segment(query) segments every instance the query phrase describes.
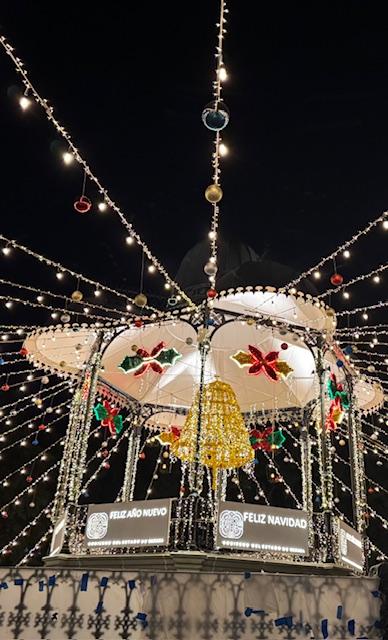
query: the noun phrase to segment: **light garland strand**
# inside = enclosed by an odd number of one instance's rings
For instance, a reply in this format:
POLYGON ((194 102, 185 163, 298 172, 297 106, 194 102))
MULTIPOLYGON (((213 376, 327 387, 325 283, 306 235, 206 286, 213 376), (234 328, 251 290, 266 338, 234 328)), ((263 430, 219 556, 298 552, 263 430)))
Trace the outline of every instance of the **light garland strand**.
POLYGON ((365 312, 371 310, 382 308, 388 306, 388 301, 380 301, 380 302, 374 305, 367 306, 363 307, 359 307, 351 310, 346 310, 339 312, 335 313, 337 317, 353 315, 357 313, 365 312))
POLYGON ((294 286, 304 279, 311 275, 314 271, 318 271, 327 261, 335 259, 338 254, 346 249, 350 246, 354 244, 362 235, 367 235, 369 232, 371 230, 381 222, 385 221, 388 215, 388 212, 384 212, 379 217, 369 223, 364 229, 360 230, 349 240, 339 247, 327 257, 321 259, 321 261, 314 266, 300 274, 297 278, 288 283, 285 287, 287 289, 294 286))
MULTIPOLYGON (((0 437, 0 441, 4 441, 6 436, 12 433, 21 429, 26 425, 31 424, 35 421, 43 420, 44 417, 47 412, 47 408, 39 414, 33 417, 28 419, 5 432, 1 432, 0 437)), ((57 411, 68 404, 69 400, 67 400, 53 408, 53 410, 57 411)), ((1 449, 0 452, 1 453, 4 449, 1 449)))
POLYGON ((332 295, 334 295, 348 288, 357 283, 376 276, 388 269, 388 263, 387 263, 368 273, 356 277, 351 280, 333 288, 329 289, 323 293, 317 296, 318 299, 322 299, 332 295))
POLYGON ((4 555, 6 553, 10 546, 16 546, 14 543, 18 540, 25 535, 27 535, 27 531, 33 527, 37 522, 42 515, 49 517, 49 512, 50 508, 54 501, 51 501, 35 516, 33 520, 26 525, 14 538, 12 542, 11 541, 5 545, 0 549, 0 554, 4 555))
MULTIPOLYGON (((37 396, 37 392, 30 394, 19 399, 7 405, 2 405, 1 410, 4 414, 4 410, 8 409, 11 407, 13 407, 19 403, 25 401, 27 401, 37 396)), ((48 390, 51 391, 59 389, 61 387, 62 391, 66 386, 70 386, 71 382, 67 380, 63 380, 55 385, 51 386, 48 390)), ((45 398, 39 396, 43 402, 53 396, 49 395, 51 396, 43 397, 45 398)), ((27 409, 30 405, 19 409, 17 412, 18 413, 27 409)), ((2 417, 0 417, 0 421, 7 419, 7 415, 2 417)), ((42 393, 46 390, 42 390, 42 391, 38 393, 42 393)), ((56 395, 55 393, 51 395, 56 395)))
POLYGON ((63 308, 54 307, 50 305, 36 302, 32 302, 28 300, 17 298, 18 297, 0 295, 0 300, 4 300, 7 302, 11 301, 26 306, 34 308, 45 309, 56 313, 67 314, 75 316, 84 316, 95 319, 105 321, 109 320, 109 318, 102 316, 88 313, 85 310, 81 311, 74 311, 69 309, 63 308))
POLYGON ((167 271, 159 261, 152 253, 147 245, 126 218, 120 208, 110 197, 107 190, 92 171, 88 164, 82 157, 74 144, 70 135, 54 116, 54 108, 48 105, 48 101, 41 96, 29 79, 28 75, 23 62, 14 53, 14 49, 8 42, 4 36, 0 36, 0 43, 13 62, 17 72, 21 75, 23 84, 26 90, 44 110, 47 118, 66 142, 75 160, 82 166, 84 173, 97 187, 99 192, 103 197, 104 201, 111 209, 117 213, 122 223, 130 235, 137 243, 153 265, 161 274, 169 285, 182 296, 191 307, 196 307, 189 297, 169 275, 167 271))

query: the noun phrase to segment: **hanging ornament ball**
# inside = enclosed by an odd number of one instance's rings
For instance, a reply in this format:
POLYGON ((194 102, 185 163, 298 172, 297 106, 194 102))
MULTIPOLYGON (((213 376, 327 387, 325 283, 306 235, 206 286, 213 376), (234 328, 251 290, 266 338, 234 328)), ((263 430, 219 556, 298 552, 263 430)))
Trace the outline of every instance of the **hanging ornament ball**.
POLYGON ((144 460, 146 458, 146 454, 143 452, 142 451, 139 455, 139 459, 144 460))
POLYGON ((141 328, 143 325, 143 321, 140 319, 136 319, 134 323, 137 328, 141 328))
POLYGON ((52 413, 53 411, 53 407, 49 407, 51 406, 47 407, 46 412, 48 413, 52 413))
POLYGON ((8 517, 8 513, 6 511, 2 511, 1 514, 1 515, 3 519, 7 519, 8 517))
POLYGON ((367 367, 367 371, 371 373, 375 372, 375 367, 374 365, 370 365, 367 367))
POLYGON ((345 440, 344 439, 340 439, 339 441, 339 445, 341 446, 345 446, 346 444, 345 440))
POLYGON ((66 367, 66 361, 62 361, 64 360, 60 361, 59 366, 62 368, 66 367))
POLYGON ((7 392, 8 390, 9 392, 10 386, 7 384, 3 384, 1 387, 1 391, 7 392))
POLYGON ((284 342, 282 344, 281 342, 281 346, 280 344, 282 350, 287 350, 288 348, 288 344, 284 342))
POLYGON ((72 292, 71 297, 73 301, 77 302, 81 302, 83 298, 83 294, 81 291, 77 290, 76 290, 72 292))
POLYGON ((49 377, 47 376, 43 376, 41 380, 42 384, 46 384, 45 385, 49 383, 49 377))
POLYGON ((31 483, 33 481, 33 477, 30 475, 26 477, 26 481, 29 483, 31 483))
POLYGON ((221 101, 217 103, 212 102, 205 106, 202 113, 202 120, 205 126, 209 129, 213 131, 219 131, 225 128, 229 121, 230 116, 229 111, 225 104, 221 101))
POLYGON ((220 186, 215 184, 211 184, 213 185, 209 185, 205 191, 205 197, 207 201, 213 204, 217 203, 222 199, 223 193, 223 192, 220 186))
POLYGON ((167 458, 169 457, 169 453, 168 451, 164 451, 162 455, 164 457, 162 458, 167 458))
POLYGON ((215 276, 217 272, 218 269, 216 264, 210 261, 209 261, 205 264, 204 269, 204 271, 206 275, 211 276, 215 276))
POLYGON ((147 304, 147 296, 142 293, 140 293, 136 295, 134 299, 134 302, 137 307, 142 308, 146 306, 147 304))
POLYGON ((19 352, 19 353, 21 356, 25 356, 28 355, 28 350, 24 347, 22 347, 19 352))
POLYGON ((29 505, 30 508, 34 508, 35 507, 35 503, 34 502, 30 502, 29 505))
POLYGON ((101 446, 104 448, 108 446, 108 442, 107 441, 103 441, 101 446))
POLYGON ((105 469, 110 469, 110 465, 109 462, 105 461, 102 465, 105 469))
POLYGON ((368 489, 368 493, 370 494, 374 493, 374 491, 373 487, 369 487, 368 489))
POLYGON ((89 198, 84 195, 82 195, 78 200, 74 202, 74 209, 79 213, 85 213, 89 212, 92 206, 92 204, 89 198))
POLYGON ((136 353, 138 349, 138 346, 135 344, 134 343, 131 347, 131 350, 136 353))
POLYGON ((347 355, 351 355, 353 350, 351 345, 347 345, 344 349, 344 353, 347 355))
POLYGON ((210 299, 214 299, 217 295, 217 291, 214 289, 209 289, 207 292, 207 297, 210 299))
POLYGON ((185 341, 186 345, 190 346, 191 345, 193 344, 193 338, 189 337, 187 337, 185 341))
POLYGON ((35 440, 32 440, 31 444, 34 446, 38 446, 39 445, 39 441, 37 439, 33 439, 35 440))
POLYGON ((340 499, 337 497, 334 498, 334 503, 337 504, 340 502, 340 499))
POLYGON ((82 344, 78 343, 79 344, 75 345, 75 350, 77 351, 81 351, 82 349, 82 344))
POLYGON ((247 325, 252 326, 256 324, 256 320, 254 318, 250 317, 248 317, 246 321, 247 325))
POLYGON ((65 313, 60 316, 60 318, 61 322, 66 323, 70 322, 70 315, 66 313, 65 313))
POLYGON ((342 284, 344 279, 342 275, 338 273, 334 273, 330 278, 330 282, 335 286, 338 286, 342 284))
POLYGON ((344 366, 344 362, 342 360, 338 359, 336 362, 336 365, 340 368, 344 366))
POLYGON ((43 423, 39 425, 38 428, 39 431, 44 431, 46 429, 46 425, 44 425, 43 423))
POLYGON ((378 435, 375 433, 374 432, 371 436, 371 439, 375 441, 378 440, 378 435))

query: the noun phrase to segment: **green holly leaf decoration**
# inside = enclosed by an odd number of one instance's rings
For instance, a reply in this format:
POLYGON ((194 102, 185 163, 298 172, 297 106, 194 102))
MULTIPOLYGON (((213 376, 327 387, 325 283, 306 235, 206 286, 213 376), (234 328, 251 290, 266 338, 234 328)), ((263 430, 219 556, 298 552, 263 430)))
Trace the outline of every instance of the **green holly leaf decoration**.
POLYGON ((143 358, 137 355, 133 355, 135 356, 126 356, 122 362, 119 366, 119 368, 123 370, 126 374, 129 371, 135 370, 141 367, 143 363, 143 358))
POLYGON ((168 365, 174 365, 176 361, 183 356, 174 348, 170 348, 168 349, 163 349, 155 358, 156 361, 160 363, 162 367, 168 365))
POLYGON ((277 448, 280 448, 286 440, 286 439, 281 429, 278 429, 268 436, 268 440, 271 445, 277 448))
POLYGON ((93 411, 95 416, 98 421, 101 421, 107 418, 108 414, 108 412, 106 408, 100 403, 99 403, 94 407, 93 411))
POLYGON ((119 414, 115 416, 114 415, 113 421, 115 428, 117 436, 118 435, 120 434, 122 430, 124 425, 122 416, 119 414))

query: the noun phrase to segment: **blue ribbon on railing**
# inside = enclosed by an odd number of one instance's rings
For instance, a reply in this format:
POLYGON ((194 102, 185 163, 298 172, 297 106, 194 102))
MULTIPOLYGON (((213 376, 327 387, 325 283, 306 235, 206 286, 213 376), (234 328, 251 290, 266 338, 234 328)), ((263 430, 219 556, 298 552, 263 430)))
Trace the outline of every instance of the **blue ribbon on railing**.
POLYGON ((338 605, 337 608, 337 613, 336 615, 337 619, 341 620, 342 619, 343 611, 343 607, 342 605, 338 605))
POLYGON ((138 612, 136 616, 136 620, 140 621, 142 624, 144 629, 148 624, 147 619, 147 614, 142 612, 138 612))
POLYGON ((324 639, 326 639, 329 637, 328 626, 328 619, 323 619, 321 622, 321 632, 324 639))
POLYGON ((244 612, 244 613, 246 617, 250 617, 253 614, 264 614, 265 612, 264 610, 260 610, 254 609, 250 607, 247 607, 244 612))
POLYGON ((291 628, 293 624, 293 616, 286 616, 279 618, 275 619, 275 626, 280 626, 284 625, 288 627, 289 628, 291 628))
POLYGON ((86 592, 88 587, 88 583, 89 575, 88 573, 84 573, 82 576, 80 583, 80 591, 82 592, 86 592))

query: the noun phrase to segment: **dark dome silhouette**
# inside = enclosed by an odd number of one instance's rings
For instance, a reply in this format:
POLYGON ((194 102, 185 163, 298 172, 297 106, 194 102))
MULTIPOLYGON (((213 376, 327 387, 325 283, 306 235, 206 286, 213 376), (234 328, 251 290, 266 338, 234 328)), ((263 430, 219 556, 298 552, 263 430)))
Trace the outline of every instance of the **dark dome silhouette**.
MULTIPOLYGON (((227 239, 220 239, 218 245, 218 263, 217 286, 218 291, 230 288, 261 285, 266 286, 282 287, 291 280, 298 276, 298 272, 294 269, 263 256, 259 256, 250 246, 238 241, 227 239)), ((176 275, 176 280, 184 290, 194 296, 202 294, 209 286, 208 279, 203 269, 209 258, 209 241, 202 241, 189 250, 183 259, 176 275)), ((311 283, 305 280, 303 290, 316 296, 317 292, 311 283)))

